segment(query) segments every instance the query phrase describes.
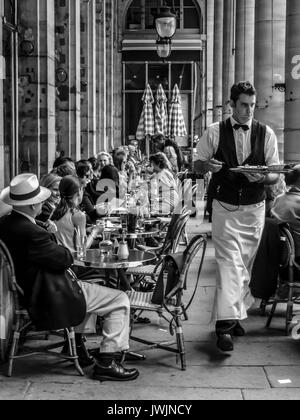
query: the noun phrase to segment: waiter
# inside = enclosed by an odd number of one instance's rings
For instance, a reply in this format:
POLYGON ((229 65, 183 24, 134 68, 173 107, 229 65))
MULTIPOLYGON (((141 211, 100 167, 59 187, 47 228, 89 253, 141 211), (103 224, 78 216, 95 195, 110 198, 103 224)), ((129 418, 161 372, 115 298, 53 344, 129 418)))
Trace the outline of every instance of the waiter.
POLYGON ((233 110, 233 116, 225 121, 211 125, 203 136, 198 145, 197 149, 203 172, 212 172, 213 218, 212 222, 213 238, 216 254, 217 272, 216 276, 217 286, 214 308, 214 318, 216 322, 217 345, 220 350, 227 352, 234 351, 232 336, 242 336, 246 333, 239 322, 247 318, 247 310, 255 303, 249 288, 252 268, 264 227, 265 213, 265 185, 277 184, 279 178, 278 174, 248 174, 234 173, 228 169, 244 165, 279 165, 279 157, 277 139, 275 134, 271 128, 253 119, 256 103, 256 91, 253 85, 249 82, 242 81, 232 87, 230 104, 233 110))

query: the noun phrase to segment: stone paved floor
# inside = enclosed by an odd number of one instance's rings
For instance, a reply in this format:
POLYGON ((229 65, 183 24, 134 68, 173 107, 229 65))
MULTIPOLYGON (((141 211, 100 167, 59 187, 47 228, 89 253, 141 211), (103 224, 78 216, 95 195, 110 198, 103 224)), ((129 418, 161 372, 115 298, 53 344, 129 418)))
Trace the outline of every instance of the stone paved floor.
MULTIPOLYGON (((226 356, 216 350, 213 326, 210 322, 212 303, 215 288, 214 271, 214 250, 210 242, 202 275, 201 283, 192 307, 189 320, 185 325, 188 368, 186 372, 181 371, 174 356, 163 351, 151 350, 146 351, 147 360, 139 363, 140 376, 137 381, 126 383, 101 383, 91 380, 91 369, 86 369, 86 377, 79 378, 73 368, 44 357, 16 361, 13 379, 7 379, 0 370, 0 399, 25 400, 144 400, 241 400, 300 399, 300 343, 284 335, 284 317, 283 307, 279 310, 271 329, 267 331, 264 327, 265 319, 260 316, 258 309, 253 309, 244 325, 248 336, 235 340, 235 352, 226 356)), ((136 333, 149 337, 160 337, 164 338, 168 336, 162 325, 158 325, 157 318, 152 318, 153 325, 136 327, 136 333)), ((210 227, 193 219, 189 227, 189 232, 194 233, 206 230, 210 227)), ((195 259, 189 278, 192 286, 199 259, 195 259)), ((89 338, 89 346, 93 347, 97 344, 95 338, 89 338)), ((133 349, 140 350, 140 347, 133 343, 133 349)))

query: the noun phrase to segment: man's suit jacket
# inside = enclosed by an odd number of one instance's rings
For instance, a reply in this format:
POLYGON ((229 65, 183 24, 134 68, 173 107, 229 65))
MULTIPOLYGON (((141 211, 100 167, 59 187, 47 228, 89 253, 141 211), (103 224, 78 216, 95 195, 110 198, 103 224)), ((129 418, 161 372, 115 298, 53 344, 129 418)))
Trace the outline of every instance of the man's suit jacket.
MULTIPOLYGON (((33 223, 26 217, 13 211, 12 214, 0 219, 0 238, 6 245, 10 252, 14 262, 17 282, 24 291, 24 301, 25 307, 31 304, 33 293, 36 289, 36 281, 42 277, 44 272, 52 273, 58 277, 63 277, 66 270, 72 266, 73 262, 73 258, 69 250, 57 244, 54 237, 42 227, 33 223)), ((82 296, 79 302, 79 307, 71 308, 67 298, 65 308, 66 314, 66 319, 70 319, 72 312, 85 313, 86 305, 84 297, 78 284, 77 289, 82 296)), ((51 301, 51 296, 48 296, 50 308, 55 302, 51 301)), ((73 299, 70 295, 70 303, 73 299)), ((76 304, 78 306, 78 299, 76 304)))

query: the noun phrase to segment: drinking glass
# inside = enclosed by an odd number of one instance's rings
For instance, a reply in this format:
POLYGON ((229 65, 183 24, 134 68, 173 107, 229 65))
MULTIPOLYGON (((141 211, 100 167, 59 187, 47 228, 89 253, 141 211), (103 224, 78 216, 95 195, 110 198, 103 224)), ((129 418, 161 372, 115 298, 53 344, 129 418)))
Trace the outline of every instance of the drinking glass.
POLYGON ((145 229, 145 222, 144 209, 141 207, 140 206, 138 213, 137 228, 142 231, 145 229))
POLYGON ((77 235, 76 240, 76 250, 78 259, 82 260, 86 257, 87 245, 87 236, 77 235))
POLYGON ((131 233, 135 233, 136 231, 137 226, 137 222, 138 218, 137 213, 136 213, 132 211, 128 215, 128 232, 131 233))

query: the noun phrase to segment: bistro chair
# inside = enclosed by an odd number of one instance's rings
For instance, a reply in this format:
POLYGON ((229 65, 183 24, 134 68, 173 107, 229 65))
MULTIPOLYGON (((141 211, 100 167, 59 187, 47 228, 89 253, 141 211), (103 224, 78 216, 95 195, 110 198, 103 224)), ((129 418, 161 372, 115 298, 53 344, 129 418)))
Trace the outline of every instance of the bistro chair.
POLYGON ((164 242, 162 246, 158 248, 152 248, 144 246, 138 246, 138 249, 147 252, 155 252, 157 256, 157 261, 155 265, 150 265, 142 266, 132 269, 127 270, 126 275, 134 277, 135 281, 134 283, 139 283, 147 277, 151 278, 152 282, 155 282, 160 272, 161 266, 164 256, 170 253, 175 253, 179 246, 179 242, 182 235, 185 229, 187 223, 190 217, 191 212, 186 210, 181 214, 179 215, 175 212, 173 216, 166 235, 164 242))
POLYGON ((277 288, 270 313, 267 321, 266 328, 270 327, 274 315, 278 304, 281 303, 286 303, 285 327, 286 335, 288 335, 290 331, 292 323, 294 304, 300 304, 300 266, 296 260, 296 249, 293 235, 297 234, 287 225, 282 225, 280 228, 281 248, 280 257, 280 268, 277 288))
POLYGON ((67 328, 62 331, 46 332, 38 332, 34 331, 34 326, 30 319, 27 311, 21 307, 19 297, 23 296, 23 291, 16 282, 15 271, 13 261, 9 252, 5 244, 0 239, 0 363, 8 363, 7 376, 11 378, 13 370, 13 364, 15 360, 40 354, 45 354, 73 362, 79 374, 85 376, 79 364, 76 350, 75 333, 73 328, 67 328), (26 343, 30 340, 41 340, 42 337, 44 344, 41 346, 27 347, 26 343), (63 347, 66 343, 68 345, 70 356, 53 351, 63 347), (63 341, 50 343, 48 339, 52 336, 66 337, 63 341))
POLYGON ((183 321, 188 321, 188 311, 196 294, 199 283, 207 245, 207 240, 206 235, 198 235, 192 239, 189 245, 184 252, 165 256, 161 275, 156 284, 155 290, 151 293, 147 293, 136 291, 132 291, 128 292, 132 311, 131 327, 131 340, 144 344, 148 347, 165 350, 176 354, 177 362, 180 357, 181 368, 184 372, 186 369, 186 355, 183 330, 183 321), (157 313, 159 317, 164 319, 169 324, 169 331, 172 337, 171 341, 161 342, 157 342, 138 337, 132 335, 135 321, 138 320, 141 314, 146 311, 157 313), (188 277, 190 266, 194 259, 200 252, 200 261, 198 273, 194 283, 189 290, 189 296, 192 290, 191 297, 185 300, 185 292, 188 286, 188 277), (157 296, 161 296, 161 303, 157 303, 157 296), (156 303, 153 303, 153 296, 156 296, 156 303), (169 271, 172 266, 172 272, 169 271))

